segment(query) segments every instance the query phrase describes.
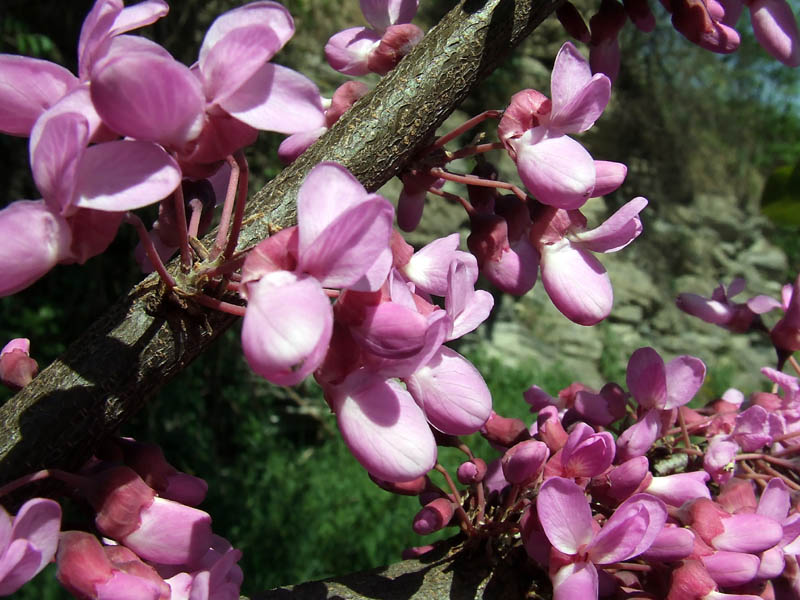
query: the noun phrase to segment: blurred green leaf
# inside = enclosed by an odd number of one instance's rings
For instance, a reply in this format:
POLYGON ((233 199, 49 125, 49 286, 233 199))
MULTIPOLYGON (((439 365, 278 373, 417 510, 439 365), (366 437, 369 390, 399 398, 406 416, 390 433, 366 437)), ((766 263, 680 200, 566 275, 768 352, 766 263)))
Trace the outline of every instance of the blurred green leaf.
POLYGON ((776 224, 800 226, 800 161, 793 166, 788 165, 777 168, 770 175, 765 184, 761 201, 762 213, 776 224))

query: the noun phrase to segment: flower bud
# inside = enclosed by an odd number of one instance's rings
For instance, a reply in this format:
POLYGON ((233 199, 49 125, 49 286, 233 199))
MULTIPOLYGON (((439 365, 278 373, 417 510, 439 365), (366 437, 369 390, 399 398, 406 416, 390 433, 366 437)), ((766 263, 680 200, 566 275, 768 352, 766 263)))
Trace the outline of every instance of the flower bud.
POLYGON ((453 516, 454 510, 453 504, 448 498, 439 498, 427 504, 427 505, 420 510, 414 518, 412 528, 414 532, 420 535, 426 535, 432 533, 441 529, 449 523, 453 516))
POLYGON ((487 471, 487 467, 486 462, 479 458, 476 458, 465 462, 460 465, 457 471, 457 477, 460 483, 465 485, 469 485, 483 481, 487 471))
POLYGON ((512 484, 523 485, 537 478, 550 454, 548 447, 545 443, 534 440, 529 440, 516 444, 506 452, 502 459, 501 465, 506 479, 512 484))
POLYGON ((391 482, 383 480, 369 473, 370 479, 381 488, 389 492, 401 495, 415 496, 421 494, 428 486, 429 481, 427 475, 419 477, 410 481, 404 482, 391 482))
POLYGON ((36 375, 38 371, 38 363, 29 356, 30 342, 27 338, 17 338, 10 341, 0 352, 0 381, 12 390, 17 391, 29 383, 36 375))
POLYGON ((480 431, 482 436, 494 445, 508 448, 519 442, 530 438, 527 427, 520 419, 502 417, 493 411, 480 431))

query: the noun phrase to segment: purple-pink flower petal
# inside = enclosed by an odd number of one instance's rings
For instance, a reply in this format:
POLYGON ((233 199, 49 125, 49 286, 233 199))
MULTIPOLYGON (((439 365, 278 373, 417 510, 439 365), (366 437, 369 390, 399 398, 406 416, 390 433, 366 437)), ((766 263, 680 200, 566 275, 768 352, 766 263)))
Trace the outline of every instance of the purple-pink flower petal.
POLYGON ((376 477, 392 482, 409 481, 425 474, 434 466, 437 454, 435 441, 422 411, 417 405, 409 393, 396 383, 356 372, 339 389, 332 392, 333 406, 342 435, 351 452, 367 471, 376 477))
POLYGON ((417 13, 419 0, 360 0, 360 7, 363 14, 368 23, 375 29, 381 31, 386 29, 391 25, 402 23, 409 23, 417 13))
POLYGON ((594 536, 591 509, 582 489, 572 480, 559 477, 548 478, 542 485, 537 498, 537 511, 542 528, 551 544, 560 551, 566 554, 575 554, 583 547, 590 543, 594 536))
POLYGON ((237 119, 257 129, 289 134, 318 128, 325 125, 324 111, 319 90, 315 84, 304 75, 282 66, 266 63, 245 83, 219 104, 223 109, 237 119))
POLYGON ((662 358, 653 348, 645 347, 637 350, 632 354, 627 366, 626 381, 628 389, 639 405, 647 409, 658 408, 663 408, 667 397, 667 382, 666 369, 662 358))
POLYGON ((518 139, 510 141, 517 153, 516 161, 519 174, 523 183, 539 201, 545 204, 568 210, 580 208, 590 196, 595 185, 595 168, 593 158, 580 143, 564 135, 559 135, 541 140, 535 141, 536 129, 527 132, 518 139))
POLYGON ((48 109, 60 100, 69 91, 78 85, 78 79, 66 69, 48 61, 22 56, 0 54, 0 132, 18 136, 29 136, 36 120, 48 109))
POLYGON ((324 49, 327 62, 334 70, 349 76, 360 76, 368 74, 370 70, 368 64, 369 55, 380 43, 381 36, 373 30, 361 27, 355 27, 338 32, 329 39, 324 49))
POLYGON ((255 372, 272 382, 281 385, 295 385, 320 365, 324 357, 332 335, 333 317, 329 299, 316 279, 306 275, 299 275, 286 271, 276 271, 262 277, 259 281, 248 286, 249 300, 242 328, 242 343, 246 359, 255 372))
POLYGON ((543 285, 556 308, 572 321, 582 325, 594 325, 608 316, 613 304, 613 292, 608 274, 598 260, 589 252, 580 248, 574 248, 566 240, 556 244, 543 246, 540 265, 543 285))
POLYGON ((154 143, 131 140, 118 140, 91 146, 87 149, 79 166, 74 194, 74 202, 76 206, 98 210, 113 211, 131 210, 157 202, 170 195, 181 182, 181 171, 176 161, 162 148, 154 143))
POLYGON ((492 408, 492 398, 487 386, 478 370, 460 354, 446 347, 442 346, 429 362, 410 376, 404 379, 409 392, 423 411, 429 422, 440 431, 452 435, 466 435, 478 431, 488 418, 492 408))
POLYGON ((626 560, 640 554, 649 548, 664 526, 667 516, 667 509, 662 501, 648 494, 635 494, 619 506, 596 536, 588 548, 589 556, 593 563, 606 564, 626 560))
POLYGON ((605 253, 615 252, 624 248, 636 239, 642 233, 642 224, 638 214, 647 206, 647 200, 642 197, 637 197, 625 204, 606 220, 603 224, 596 228, 588 231, 572 234, 572 238, 588 250, 605 253))

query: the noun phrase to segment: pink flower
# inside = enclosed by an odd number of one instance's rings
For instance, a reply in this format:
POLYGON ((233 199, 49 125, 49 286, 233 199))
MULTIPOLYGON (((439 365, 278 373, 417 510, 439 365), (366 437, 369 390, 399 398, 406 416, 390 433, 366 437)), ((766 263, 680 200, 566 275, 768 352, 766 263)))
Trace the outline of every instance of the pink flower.
POLYGON ((596 530, 589 503, 582 489, 570 479, 554 477, 543 482, 537 498, 536 506, 541 526, 547 538, 555 549, 571 558, 570 562, 561 568, 552 576, 555 598, 597 598, 598 576, 594 564, 608 564, 626 560, 642 553, 650 547, 663 528, 667 517, 667 511, 663 502, 647 494, 635 494, 621 504, 600 530, 596 530))
POLYGON ((694 294, 686 293, 679 294, 676 300, 678 308, 691 315, 735 332, 746 332, 752 327, 758 315, 780 307, 780 303, 770 297, 762 295, 756 296, 743 303, 733 302, 732 298, 741 292, 745 286, 745 280, 741 278, 735 278, 727 288, 720 284, 713 292, 711 298, 705 298, 694 294))
POLYGON ((325 47, 326 58, 331 67, 344 74, 354 76, 365 75, 371 72, 383 75, 389 72, 423 37, 423 32, 416 26, 410 23, 417 11, 419 0, 361 0, 362 13, 372 28, 356 27, 344 30, 331 37, 325 47))
POLYGON ((12 340, 0 350, 0 382, 13 390, 17 390, 28 384, 38 372, 38 363, 30 357, 30 340, 26 338, 17 338, 12 340))
POLYGON ((640 235, 642 226, 639 214, 647 204, 647 200, 639 196, 624 205, 596 229, 586 230, 586 220, 578 210, 568 211, 546 206, 530 230, 530 239, 541 255, 540 267, 544 286, 553 303, 567 318, 581 325, 594 325, 608 316, 613 305, 613 292, 607 272, 591 252, 615 252, 625 247, 640 235))
POLYGON ((282 385, 294 385, 317 368, 324 359, 333 330, 333 312, 324 288, 344 288, 368 291, 378 290, 386 278, 392 261, 389 245, 394 210, 386 199, 367 191, 346 169, 335 163, 319 163, 309 174, 298 194, 298 227, 263 241, 246 260, 243 275, 243 294, 249 299, 242 330, 242 341, 245 355, 253 370, 269 380, 282 385))
POLYGON ((563 45, 556 58, 551 78, 552 102, 539 92, 532 90, 525 90, 514 95, 498 127, 499 136, 517 166, 520 177, 525 185, 540 202, 563 209, 579 208, 593 193, 596 183, 595 162, 582 145, 565 135, 587 131, 601 115, 610 98, 610 79, 602 74, 592 75, 588 63, 570 42, 563 45))

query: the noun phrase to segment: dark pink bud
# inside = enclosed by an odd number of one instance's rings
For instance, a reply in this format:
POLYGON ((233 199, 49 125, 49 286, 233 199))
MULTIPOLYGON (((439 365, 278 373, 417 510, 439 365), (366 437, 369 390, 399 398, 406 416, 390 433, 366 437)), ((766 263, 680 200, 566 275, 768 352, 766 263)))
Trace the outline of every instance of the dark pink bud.
POLYGON ((461 464, 457 471, 457 477, 460 483, 465 485, 469 485, 483 481, 487 471, 487 465, 481 458, 475 458, 461 464))
POLYGON ((66 219, 72 232, 72 240, 70 248, 71 256, 68 260, 63 260, 62 264, 76 262, 81 265, 91 258, 104 252, 114 239, 124 216, 124 212, 111 212, 84 208, 80 208, 76 212, 66 219))
MULTIPOLYGON (((498 196, 498 192, 497 188, 475 185, 467 185, 468 199, 476 211, 490 214, 494 212, 494 202, 498 196)), ((495 166, 485 160, 480 160, 470 174, 480 177, 483 180, 494 181, 498 180, 498 172, 495 166)))
POLYGON ((203 501, 209 488, 204 480, 179 471, 167 462, 160 447, 155 444, 139 442, 128 438, 121 438, 115 442, 123 451, 124 462, 138 473, 146 483, 163 497, 190 506, 196 506, 203 501))
POLYGON ((555 406, 548 406, 540 410, 537 421, 538 431, 537 435, 549 448, 551 453, 555 453, 563 447, 567 440, 568 436, 558 416, 558 412, 555 406))
POLYGON ((331 104, 325 113, 325 118, 327 127, 331 127, 355 102, 366 94, 369 90, 368 86, 361 82, 352 80, 343 84, 337 88, 331 100, 331 104))
POLYGON ((64 587, 76 596, 90 598, 95 597, 95 586, 110 579, 112 575, 112 565, 96 537, 86 532, 78 531, 66 531, 61 533, 56 559, 58 565, 57 578, 64 587))
POLYGON ((540 474, 545 463, 549 457, 550 451, 545 443, 534 440, 529 440, 516 444, 506 452, 501 461, 503 472, 506 480, 513 484, 523 485, 536 479, 540 474))
POLYGON ((20 389, 29 383, 36 375, 38 371, 38 363, 29 356, 30 342, 27 338, 16 338, 8 343, 0 352, 0 382, 15 391, 20 389))
POLYGON ((559 21, 562 25, 567 33, 577 40, 583 43, 589 43, 591 36, 588 28, 581 14, 575 6, 570 2, 563 2, 556 11, 556 15, 559 21))
POLYGON ((408 23, 389 26, 383 35, 379 44, 369 55, 367 62, 368 70, 381 75, 385 75, 395 67, 405 55, 409 53, 413 47, 421 41, 424 36, 424 32, 418 26, 408 23))
POLYGON ((519 442, 530 438, 527 426, 519 419, 502 417, 493 411, 489 418, 481 429, 481 434, 491 443, 506 448, 508 448, 519 442))
POLYGON ((705 4, 702 0, 675 0, 672 4, 673 12, 672 23, 675 28, 690 41, 705 49, 719 53, 729 53, 735 51, 740 43, 740 37, 735 30, 713 19, 705 4))
POLYGON ((599 11, 590 19, 591 39, 591 45, 597 45, 610 40, 615 40, 627 20, 627 15, 624 7, 616 0, 602 0, 599 11))
POLYGON ((426 535, 439 530, 446 526, 452 518, 454 511, 453 504, 448 498, 439 498, 427 504, 427 505, 420 510, 414 518, 412 528, 414 532, 420 535, 426 535))
POLYGON ((623 0, 623 4, 626 11, 631 20, 637 28, 644 32, 649 33, 655 28, 655 19, 650 9, 648 0, 623 0))
POLYGON ((509 250, 508 224, 505 219, 497 215, 476 213, 470 216, 471 232, 467 239, 467 245, 471 253, 476 257, 479 268, 491 261, 499 261, 503 252, 509 250))
POLYGON ((435 545, 429 545, 431 544, 421 546, 408 548, 402 551, 401 556, 402 560, 410 560, 418 558, 426 554, 435 549, 435 545))
POLYGON ((140 518, 143 510, 152 504, 156 494, 133 469, 125 466, 118 466, 103 471, 95 476, 94 487, 87 492, 87 499, 97 512, 95 522, 98 529, 105 536, 119 540, 136 530, 141 522, 140 518))
POLYGON ((389 482, 378 478, 369 473, 370 479, 381 488, 389 492, 400 495, 415 496, 423 492, 428 486, 429 481, 427 476, 422 476, 407 482, 389 482))

